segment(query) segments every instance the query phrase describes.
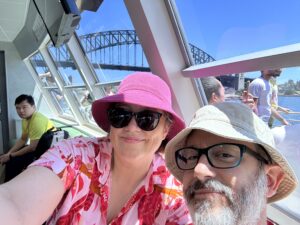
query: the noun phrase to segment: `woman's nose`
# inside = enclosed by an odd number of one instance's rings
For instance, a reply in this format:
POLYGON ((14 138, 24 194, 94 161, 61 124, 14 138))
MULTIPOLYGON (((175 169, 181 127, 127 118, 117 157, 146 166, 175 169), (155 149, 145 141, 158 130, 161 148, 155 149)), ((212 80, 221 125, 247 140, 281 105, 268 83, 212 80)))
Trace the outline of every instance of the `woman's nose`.
POLYGON ((134 130, 139 129, 140 131, 140 129, 137 124, 135 117, 133 116, 130 121, 129 123, 125 128, 128 130, 134 130))

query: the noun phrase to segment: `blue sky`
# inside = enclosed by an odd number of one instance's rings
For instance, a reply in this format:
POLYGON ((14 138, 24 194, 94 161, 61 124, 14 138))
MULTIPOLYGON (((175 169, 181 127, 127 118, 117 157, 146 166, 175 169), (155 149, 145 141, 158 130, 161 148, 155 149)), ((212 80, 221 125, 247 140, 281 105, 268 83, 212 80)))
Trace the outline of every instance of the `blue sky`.
MULTIPOLYGON (((177 6, 188 41, 197 46, 217 59, 221 59, 282 46, 300 42, 300 31, 299 27, 300 21, 300 0, 244 0, 240 1, 236 0, 176 0, 177 6)), ((283 83, 291 79, 296 80, 300 80, 300 68, 285 68, 278 79, 278 83, 283 83)), ((246 74, 246 76, 253 77, 259 77, 259 72, 246 74)))
MULTIPOLYGON (((300 29, 298 28, 300 23, 300 0, 245 0, 241 1, 235 0, 176 0, 177 6, 188 41, 205 51, 216 59, 221 59, 239 55, 300 42, 300 29)), ((83 12, 78 34, 82 34, 112 30, 119 30, 134 29, 122 0, 116 0, 112 1, 104 1, 97 12, 83 12)), ((290 79, 300 80, 300 68, 285 68, 277 82, 282 83, 290 79)), ((249 77, 257 77, 260 73, 250 73, 249 77)))
POLYGON ((261 50, 277 47, 284 45, 296 43, 300 41, 300 30, 298 29, 300 20, 300 0, 245 0, 241 1, 235 0, 205 0, 177 0, 176 2, 186 34, 190 42, 198 46, 211 54, 214 58, 218 59, 230 57, 261 50))
POLYGON ((81 15, 80 26, 76 33, 83 34, 92 33, 97 32, 115 30, 133 30, 134 28, 132 24, 126 8, 122 0, 113 0, 111 1, 103 1, 100 7, 96 13, 87 11, 84 11, 81 15))

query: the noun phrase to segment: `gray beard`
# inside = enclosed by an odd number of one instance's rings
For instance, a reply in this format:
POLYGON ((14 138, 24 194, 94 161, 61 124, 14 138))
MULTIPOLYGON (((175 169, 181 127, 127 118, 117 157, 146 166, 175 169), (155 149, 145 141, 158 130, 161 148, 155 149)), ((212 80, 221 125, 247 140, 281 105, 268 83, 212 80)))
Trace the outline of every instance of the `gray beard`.
POLYGON ((202 184, 199 180, 195 181, 191 187, 185 191, 185 196, 195 225, 252 225, 257 224, 260 219, 262 211, 266 208, 266 203, 267 179, 263 169, 260 168, 254 179, 254 182, 250 182, 239 190, 235 195, 230 188, 216 180, 208 180, 202 184), (216 201, 210 199, 198 201, 193 198, 193 191, 201 188, 209 188, 216 191, 221 192, 226 196, 228 204, 222 206, 218 205, 218 209, 214 209, 214 205, 218 202, 218 198, 216 201))

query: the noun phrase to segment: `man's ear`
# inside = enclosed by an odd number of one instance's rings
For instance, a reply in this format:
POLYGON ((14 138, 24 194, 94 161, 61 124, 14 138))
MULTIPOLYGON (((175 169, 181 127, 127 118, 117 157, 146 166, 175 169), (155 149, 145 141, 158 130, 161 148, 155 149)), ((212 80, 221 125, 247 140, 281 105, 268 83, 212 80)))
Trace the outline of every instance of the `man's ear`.
POLYGON ((211 96, 210 102, 213 104, 217 102, 217 96, 215 92, 213 92, 211 96))
POLYGON ((277 165, 266 165, 265 168, 265 170, 267 178, 267 187, 268 189, 267 194, 267 198, 269 198, 276 194, 278 188, 282 181, 284 177, 284 173, 281 167, 277 165))

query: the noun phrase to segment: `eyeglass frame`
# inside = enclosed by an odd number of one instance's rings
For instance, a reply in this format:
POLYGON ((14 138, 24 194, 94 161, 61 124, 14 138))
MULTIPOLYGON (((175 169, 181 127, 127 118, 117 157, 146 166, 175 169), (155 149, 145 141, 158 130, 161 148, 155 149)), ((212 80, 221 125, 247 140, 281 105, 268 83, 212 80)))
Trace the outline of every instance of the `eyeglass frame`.
POLYGON ((262 148, 268 158, 268 160, 266 159, 258 153, 252 150, 248 147, 242 144, 232 143, 220 143, 208 147, 206 148, 198 148, 191 146, 187 146, 179 149, 175 151, 175 159, 177 167, 182 170, 192 170, 196 167, 199 162, 200 159, 203 154, 205 155, 208 162, 213 168, 222 169, 229 169, 234 168, 239 166, 243 158, 243 153, 247 153, 251 155, 259 161, 260 161, 266 164, 270 164, 272 162, 271 158, 264 148, 262 148), (208 155, 208 151, 214 147, 220 145, 231 145, 238 146, 240 150, 240 158, 236 165, 229 167, 220 167, 214 166, 210 159, 208 155), (187 169, 182 169, 179 165, 178 160, 179 156, 178 156, 180 151, 184 149, 192 149, 197 150, 198 154, 197 158, 198 156, 197 162, 194 167, 187 169))

